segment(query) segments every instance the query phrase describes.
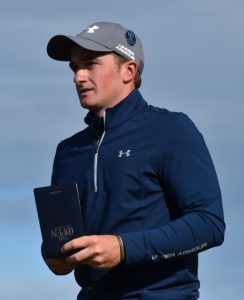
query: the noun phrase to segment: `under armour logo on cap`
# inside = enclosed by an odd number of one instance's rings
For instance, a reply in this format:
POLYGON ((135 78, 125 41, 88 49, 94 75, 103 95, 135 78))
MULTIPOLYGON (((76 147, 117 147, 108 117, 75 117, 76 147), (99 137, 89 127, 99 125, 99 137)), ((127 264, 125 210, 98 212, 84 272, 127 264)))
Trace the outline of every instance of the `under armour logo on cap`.
POLYGON ((96 25, 95 25, 91 27, 88 27, 87 32, 88 33, 94 33, 96 29, 97 30, 100 28, 96 25))

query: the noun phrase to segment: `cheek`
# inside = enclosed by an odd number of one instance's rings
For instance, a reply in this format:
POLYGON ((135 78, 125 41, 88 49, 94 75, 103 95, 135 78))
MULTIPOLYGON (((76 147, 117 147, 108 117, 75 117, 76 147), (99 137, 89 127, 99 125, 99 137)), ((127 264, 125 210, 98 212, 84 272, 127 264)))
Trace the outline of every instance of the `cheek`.
POLYGON ((104 85, 107 89, 109 87, 110 90, 115 90, 119 88, 117 87, 120 87, 122 81, 121 80, 120 74, 116 71, 117 72, 113 71, 115 72, 110 72, 104 75, 104 85))
POLYGON ((107 74, 105 72, 98 77, 94 78, 94 82, 96 87, 96 93, 97 91, 100 95, 103 94, 107 94, 108 92, 111 88, 111 81, 107 74))

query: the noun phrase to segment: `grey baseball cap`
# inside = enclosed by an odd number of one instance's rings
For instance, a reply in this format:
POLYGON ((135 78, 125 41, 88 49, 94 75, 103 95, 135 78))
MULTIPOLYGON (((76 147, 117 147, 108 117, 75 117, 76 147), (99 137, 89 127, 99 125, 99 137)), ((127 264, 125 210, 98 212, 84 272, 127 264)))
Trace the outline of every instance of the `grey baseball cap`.
POLYGON ((89 26, 80 33, 75 36, 65 35, 56 35, 51 38, 48 43, 47 48, 47 52, 50 57, 56 60, 63 61, 71 61, 71 50, 76 44, 88 50, 100 52, 115 52, 120 55, 129 60, 134 60, 138 62, 138 70, 141 75, 144 65, 144 54, 142 45, 140 40, 132 30, 127 29, 116 23, 106 22, 98 22, 89 26))

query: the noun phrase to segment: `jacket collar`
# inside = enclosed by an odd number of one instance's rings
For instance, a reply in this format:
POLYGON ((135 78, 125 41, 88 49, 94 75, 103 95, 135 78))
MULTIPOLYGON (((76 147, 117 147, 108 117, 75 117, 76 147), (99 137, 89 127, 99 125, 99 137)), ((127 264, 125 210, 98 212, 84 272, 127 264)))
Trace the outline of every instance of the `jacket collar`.
POLYGON ((110 128, 118 126, 131 118, 141 110, 148 106, 147 102, 143 99, 139 91, 135 89, 125 98, 116 105, 111 108, 107 108, 105 111, 105 123, 103 118, 99 118, 94 112, 90 111, 85 118, 85 122, 91 127, 100 132, 104 130, 104 122, 105 124, 106 130, 110 128))

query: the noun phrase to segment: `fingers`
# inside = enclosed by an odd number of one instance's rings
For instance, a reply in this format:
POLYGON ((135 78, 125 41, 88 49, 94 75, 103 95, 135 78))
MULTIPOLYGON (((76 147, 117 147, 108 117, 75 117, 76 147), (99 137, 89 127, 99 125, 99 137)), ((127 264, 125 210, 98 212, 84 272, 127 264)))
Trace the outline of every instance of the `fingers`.
POLYGON ((78 252, 66 258, 70 263, 77 263, 86 264, 94 268, 98 268, 102 267, 102 257, 100 256, 94 252, 89 248, 90 249, 85 249, 78 252))
POLYGON ((68 262, 72 264, 78 264, 76 263, 86 264, 94 268, 101 268, 105 269, 113 267, 120 263, 120 249, 118 239, 115 235, 95 235, 93 236, 84 236, 73 240, 67 243, 62 247, 61 252, 68 255, 65 259, 68 262), (75 254, 69 254, 70 253, 74 253, 75 254), (73 251, 79 250, 75 252, 73 251))
POLYGON ((53 272, 60 274, 66 274, 70 272, 74 269, 75 265, 74 263, 68 261, 64 258, 54 258, 52 259, 46 259, 46 262, 47 264, 53 272))
POLYGON ((99 263, 100 262, 96 262, 96 257, 100 257, 100 255, 102 251, 101 247, 97 241, 98 240, 97 236, 83 236, 83 237, 75 239, 67 243, 62 247, 61 251, 64 255, 64 253, 70 254, 69 253, 80 249, 80 251, 78 251, 73 254, 66 257, 66 260, 71 263, 79 263, 88 264, 93 267, 96 267, 99 263))
POLYGON ((67 243, 62 246, 61 251, 64 254, 70 252, 72 252, 76 250, 86 248, 89 244, 89 240, 90 240, 92 236, 85 236, 78 238, 74 239, 67 243))

